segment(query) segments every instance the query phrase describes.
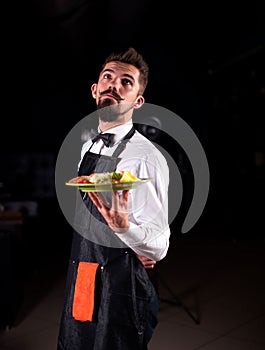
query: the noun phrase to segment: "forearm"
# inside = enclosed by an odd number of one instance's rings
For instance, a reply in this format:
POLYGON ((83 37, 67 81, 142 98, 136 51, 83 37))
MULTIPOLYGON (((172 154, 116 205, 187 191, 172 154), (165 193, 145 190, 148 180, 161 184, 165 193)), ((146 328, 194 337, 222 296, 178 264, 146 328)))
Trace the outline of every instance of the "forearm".
POLYGON ((136 254, 143 255, 153 260, 158 261, 162 260, 166 255, 168 250, 169 244, 170 231, 168 226, 163 227, 159 225, 149 223, 148 225, 142 225, 138 226, 130 222, 130 228, 123 233, 116 233, 120 239, 136 253, 136 254))

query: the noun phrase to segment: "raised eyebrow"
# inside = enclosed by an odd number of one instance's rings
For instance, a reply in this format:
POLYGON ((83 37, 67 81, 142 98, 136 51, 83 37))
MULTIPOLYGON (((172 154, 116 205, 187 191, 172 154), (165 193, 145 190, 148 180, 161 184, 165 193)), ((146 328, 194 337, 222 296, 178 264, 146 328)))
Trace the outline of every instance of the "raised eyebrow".
MULTIPOLYGON (((135 81, 134 77, 129 74, 125 73, 121 75, 123 76, 121 77, 126 77, 130 78, 134 83, 135 81)), ((114 73, 116 72, 112 69, 108 68, 106 69, 104 69, 101 74, 102 75, 107 72, 114 73)))
POLYGON ((101 72, 101 76, 102 75, 107 72, 115 73, 114 72, 114 70, 107 68, 109 69, 105 69, 101 72))
POLYGON ((135 79, 133 78, 134 77, 129 74, 124 74, 121 76, 126 77, 130 78, 134 83, 135 81, 135 79))

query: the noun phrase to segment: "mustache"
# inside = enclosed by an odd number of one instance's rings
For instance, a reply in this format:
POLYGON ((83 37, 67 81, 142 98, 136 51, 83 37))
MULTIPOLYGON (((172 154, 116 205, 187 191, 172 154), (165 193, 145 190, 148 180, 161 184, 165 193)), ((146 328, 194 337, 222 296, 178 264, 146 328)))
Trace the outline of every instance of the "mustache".
POLYGON ((102 92, 100 92, 100 97, 106 94, 111 94, 118 102, 123 100, 125 99, 121 97, 116 91, 111 89, 108 89, 102 92))

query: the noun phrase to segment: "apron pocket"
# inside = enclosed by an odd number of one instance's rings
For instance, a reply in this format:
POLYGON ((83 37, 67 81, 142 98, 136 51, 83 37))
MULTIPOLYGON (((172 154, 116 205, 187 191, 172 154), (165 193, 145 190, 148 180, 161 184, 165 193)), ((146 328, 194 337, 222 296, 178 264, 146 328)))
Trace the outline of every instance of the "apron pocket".
POLYGON ((97 269, 99 265, 98 263, 84 262, 79 262, 76 280, 73 301, 73 306, 72 313, 74 319, 83 322, 88 321, 92 322, 92 318, 94 310, 95 302, 95 293, 96 275, 97 269))

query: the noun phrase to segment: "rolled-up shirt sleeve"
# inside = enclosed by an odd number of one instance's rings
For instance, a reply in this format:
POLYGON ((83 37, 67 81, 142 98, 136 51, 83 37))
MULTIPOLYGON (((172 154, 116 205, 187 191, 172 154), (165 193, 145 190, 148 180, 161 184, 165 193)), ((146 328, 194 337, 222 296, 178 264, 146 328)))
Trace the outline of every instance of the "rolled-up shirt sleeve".
POLYGON ((170 230, 168 222, 168 194, 169 174, 167 162, 161 153, 157 151, 136 162, 126 161, 122 161, 120 165, 120 169, 127 169, 140 178, 150 178, 151 182, 147 182, 134 189, 130 190, 129 199, 129 217, 130 227, 125 233, 116 233, 120 239, 136 253, 157 261, 162 259, 166 256, 169 246, 170 230))

